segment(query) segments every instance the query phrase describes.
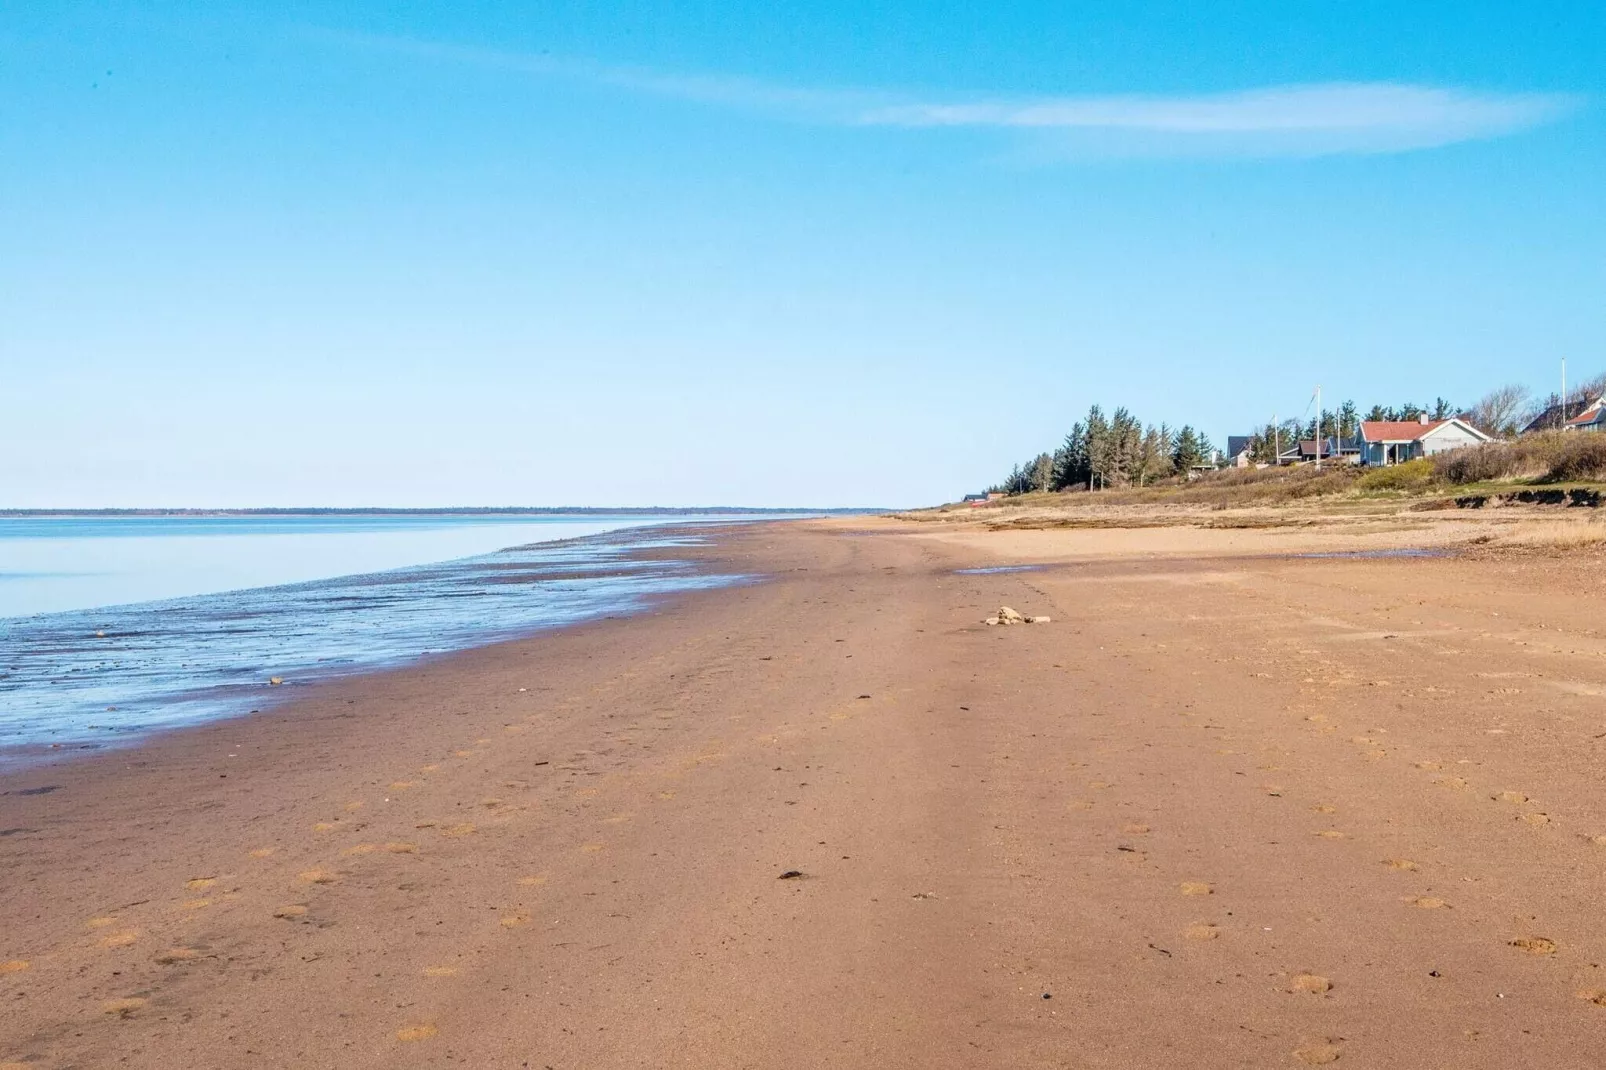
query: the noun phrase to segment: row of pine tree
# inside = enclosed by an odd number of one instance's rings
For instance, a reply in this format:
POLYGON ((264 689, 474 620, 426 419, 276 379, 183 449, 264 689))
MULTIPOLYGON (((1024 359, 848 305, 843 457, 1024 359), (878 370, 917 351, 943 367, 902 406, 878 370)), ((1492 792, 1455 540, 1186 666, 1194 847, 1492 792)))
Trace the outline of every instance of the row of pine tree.
MULTIPOLYGON (((1107 417, 1099 405, 1093 405, 1085 418, 1075 424, 1059 448, 1015 467, 1004 481, 990 489, 1010 494, 1077 489, 1098 489, 1148 485, 1154 481, 1218 463, 1219 455, 1206 435, 1187 424, 1177 431, 1164 424, 1145 425, 1122 406, 1107 417)), ((1319 424, 1323 438, 1355 439, 1361 420, 1414 420, 1424 414, 1436 420, 1455 414, 1453 405, 1439 397, 1431 407, 1408 403, 1397 406, 1374 406, 1362 416, 1354 402, 1346 400, 1336 409, 1322 411, 1319 424)), ((1293 442, 1317 438, 1318 419, 1314 414, 1307 419, 1268 423, 1250 434, 1250 456, 1257 461, 1274 462, 1279 448, 1286 450, 1293 442)))

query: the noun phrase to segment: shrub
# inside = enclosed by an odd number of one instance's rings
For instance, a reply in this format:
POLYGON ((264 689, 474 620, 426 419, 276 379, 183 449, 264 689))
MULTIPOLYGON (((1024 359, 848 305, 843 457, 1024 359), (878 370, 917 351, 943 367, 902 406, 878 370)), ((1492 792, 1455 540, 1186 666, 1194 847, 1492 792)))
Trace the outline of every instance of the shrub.
POLYGON ((1429 458, 1419 458, 1392 466, 1372 469, 1361 476, 1357 483, 1358 488, 1364 491, 1402 491, 1424 487, 1436 481, 1437 475, 1433 461, 1429 458))
POLYGON ((1592 432, 1571 432, 1562 444, 1558 455, 1552 462, 1545 475, 1549 481, 1591 481, 1606 478, 1606 435, 1592 432))
POLYGON ((1513 443, 1497 442, 1474 447, 1461 448, 1434 455, 1431 459, 1436 475, 1443 480, 1457 485, 1514 477, 1520 473, 1524 465, 1524 459, 1521 452, 1513 443))
POLYGON ((1589 433, 1569 432, 1549 432, 1525 436, 1510 442, 1497 442, 1454 450, 1433 456, 1435 468, 1441 478, 1452 483, 1461 484, 1504 479, 1540 479, 1589 478, 1581 475, 1561 476, 1558 471, 1569 470, 1565 460, 1581 449, 1587 453, 1592 447, 1584 440, 1592 437, 1589 433))

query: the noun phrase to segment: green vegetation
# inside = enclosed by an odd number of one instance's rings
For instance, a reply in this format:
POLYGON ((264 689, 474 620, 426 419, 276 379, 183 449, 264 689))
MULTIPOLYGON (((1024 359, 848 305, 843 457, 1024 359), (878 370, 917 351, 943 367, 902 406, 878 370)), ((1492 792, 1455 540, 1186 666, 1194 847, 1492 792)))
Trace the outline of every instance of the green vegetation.
POLYGON ((1004 481, 989 489, 1015 496, 1072 490, 1107 491, 1173 486, 1189 481, 1207 483, 1211 493, 1266 482, 1267 491, 1238 491, 1239 497, 1303 497, 1334 493, 1382 494, 1421 493, 1435 488, 1504 481, 1549 483, 1606 480, 1606 434, 1563 434, 1561 421, 1606 392, 1606 374, 1569 389, 1566 403, 1556 394, 1538 398, 1519 383, 1496 388, 1464 411, 1440 396, 1429 407, 1408 402, 1395 406, 1374 405, 1362 415, 1353 400, 1303 419, 1268 423, 1247 436, 1249 460, 1261 465, 1275 465, 1280 454, 1302 440, 1358 439, 1361 421, 1412 421, 1424 416, 1434 421, 1456 416, 1502 441, 1455 451, 1373 472, 1325 470, 1332 478, 1307 480, 1284 469, 1269 469, 1265 475, 1228 475, 1208 470, 1225 462, 1202 433, 1187 425, 1175 432, 1165 424, 1145 425, 1122 406, 1107 418, 1098 404, 1073 426, 1059 448, 1015 467, 1004 481), (1517 436, 1536 422, 1548 428, 1553 418, 1558 431, 1517 436))
POLYGON ((1207 438, 1188 425, 1173 433, 1165 424, 1145 426, 1123 406, 1106 418, 1100 406, 1093 405, 1084 421, 1078 421, 1055 452, 1040 454, 1024 466, 1017 465, 1003 483, 993 488, 1012 495, 1073 489, 1092 490, 1133 486, 1142 487, 1210 461, 1215 451, 1207 438))
POLYGON ((1413 491, 1425 489, 1440 481, 1432 458, 1419 458, 1392 466, 1365 470, 1355 481, 1356 489, 1363 491, 1413 491))

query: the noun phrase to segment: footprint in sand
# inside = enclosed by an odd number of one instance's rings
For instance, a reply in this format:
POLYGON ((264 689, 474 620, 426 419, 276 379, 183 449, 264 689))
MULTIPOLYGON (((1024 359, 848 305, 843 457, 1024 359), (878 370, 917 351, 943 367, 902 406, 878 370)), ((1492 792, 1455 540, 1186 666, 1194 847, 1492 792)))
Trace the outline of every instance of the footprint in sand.
POLYGON ((207 888, 216 884, 216 877, 198 877, 189 879, 185 882, 187 888, 197 890, 207 888))
POLYGON ((1301 973, 1294 976, 1291 982, 1291 991, 1312 994, 1323 994, 1331 990, 1332 984, 1328 978, 1311 973, 1301 973))
POLYGON ((1195 923, 1184 930, 1184 935, 1187 939, 1199 941, 1211 941, 1220 937, 1219 929, 1214 923, 1195 923))
POLYGON ((303 872, 298 875, 300 880, 306 883, 321 885, 338 883, 339 877, 336 873, 325 869, 315 868, 303 872))
POLYGON ((499 923, 502 927, 510 929, 522 927, 530 923, 530 916, 527 911, 519 910, 503 916, 499 919, 499 923))
POLYGON ((1309 1042, 1296 1049, 1292 1054, 1297 1060, 1308 1065, 1322 1065, 1334 1063, 1340 1059, 1342 1052, 1340 1046, 1331 1040, 1309 1042))
POLYGON ((99 916, 88 919, 85 924, 88 928, 103 928, 116 924, 118 919, 113 916, 99 916))
POLYGON ((1533 826, 1543 826, 1549 824, 1551 819, 1548 815, 1542 812, 1528 812, 1518 816, 1517 820, 1524 822, 1533 826))
POLYGON ((1415 871, 1419 868, 1417 863, 1411 860, 1396 858, 1383 860, 1383 864, 1391 869, 1399 871, 1415 871))
POLYGON ((343 856, 359 856, 369 854, 374 852, 378 849, 376 845, 367 843, 353 845, 345 848, 341 852, 343 856))
POLYGON ((404 1042, 413 1042, 425 1040, 438 1035, 438 1028, 432 1024, 419 1024, 405 1027, 397 1031, 397 1040, 404 1042))
POLYGON ((1123 826, 1123 832, 1127 834, 1139 835, 1148 833, 1152 830, 1149 825, 1142 823, 1130 823, 1123 826))
POLYGON ((291 919, 305 916, 308 912, 308 908, 304 905, 287 905, 277 908, 273 913, 273 917, 284 919, 291 919))
POLYGON ((460 837, 475 834, 476 828, 474 824, 464 822, 445 827, 441 829, 441 834, 445 836, 454 837, 460 837))
POLYGON ((518 879, 517 883, 522 886, 531 887, 543 885, 547 883, 547 876, 538 874, 525 876, 518 879))
POLYGON ((270 857, 274 852, 274 848, 257 848, 249 852, 249 856, 253 858, 260 859, 270 857))
POLYGON ((1585 989, 1576 993, 1578 998, 1597 1006, 1606 1007, 1606 990, 1600 989, 1585 989))
POLYGON ((114 949, 130 946, 137 941, 139 935, 137 930, 126 930, 109 935, 101 939, 98 943, 99 948, 114 949))
POLYGON ((416 844, 405 842, 391 842, 385 844, 383 849, 388 853, 397 854, 417 854, 418 848, 416 844))
POLYGON ((7 974, 24 972, 30 969, 31 965, 27 960, 17 959, 0 961, 0 974, 7 974))
POLYGON ((1317 837, 1330 840, 1339 840, 1347 838, 1347 834, 1338 830, 1326 829, 1328 830, 1321 830, 1315 833, 1317 837))
POLYGON ((456 976, 459 972, 457 967, 443 965, 427 966, 421 971, 423 976, 433 978, 440 978, 456 976))
POLYGON ((191 911, 203 909, 212 905, 213 901, 211 898, 197 898, 184 901, 180 904, 181 909, 191 911))
POLYGON ((580 848, 581 851, 587 853, 594 853, 603 851, 605 849, 603 844, 599 843, 588 843, 582 845, 580 848))
POLYGON ((1311 807, 1312 811, 1323 814, 1332 814, 1337 812, 1337 807, 1330 804, 1318 804, 1311 807))
POLYGON ((1522 937, 1510 941, 1510 946, 1529 954, 1541 956, 1554 954, 1558 949, 1557 943, 1549 938, 1537 936, 1531 937, 1522 937))
POLYGON ((1526 803, 1530 801, 1528 796, 1520 792, 1507 790, 1509 791, 1503 791, 1491 796, 1493 800, 1516 804, 1526 803))
POLYGON ((1409 900, 1410 905, 1423 909, 1448 909, 1449 905, 1444 899, 1432 896, 1420 896, 1409 900))
POLYGON ((154 961, 160 965, 172 965, 194 960, 199 956, 197 951, 187 948, 172 948, 156 956, 154 961))
POLYGON ((1213 894, 1213 886, 1207 882, 1191 881, 1180 882, 1179 891, 1184 896, 1207 896, 1213 894))

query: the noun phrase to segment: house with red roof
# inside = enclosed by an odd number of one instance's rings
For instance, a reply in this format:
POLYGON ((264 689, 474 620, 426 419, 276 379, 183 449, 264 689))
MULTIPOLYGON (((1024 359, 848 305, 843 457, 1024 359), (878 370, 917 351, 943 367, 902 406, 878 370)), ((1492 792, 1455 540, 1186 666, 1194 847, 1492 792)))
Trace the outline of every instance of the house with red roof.
POLYGON ((1564 426, 1566 430, 1598 431, 1606 430, 1606 397, 1597 398, 1579 414, 1565 421, 1564 426))
POLYGON ((1491 437, 1460 418, 1433 420, 1424 415, 1415 421, 1365 421, 1361 423, 1361 463, 1373 466, 1386 466, 1455 449, 1491 441, 1491 437))

